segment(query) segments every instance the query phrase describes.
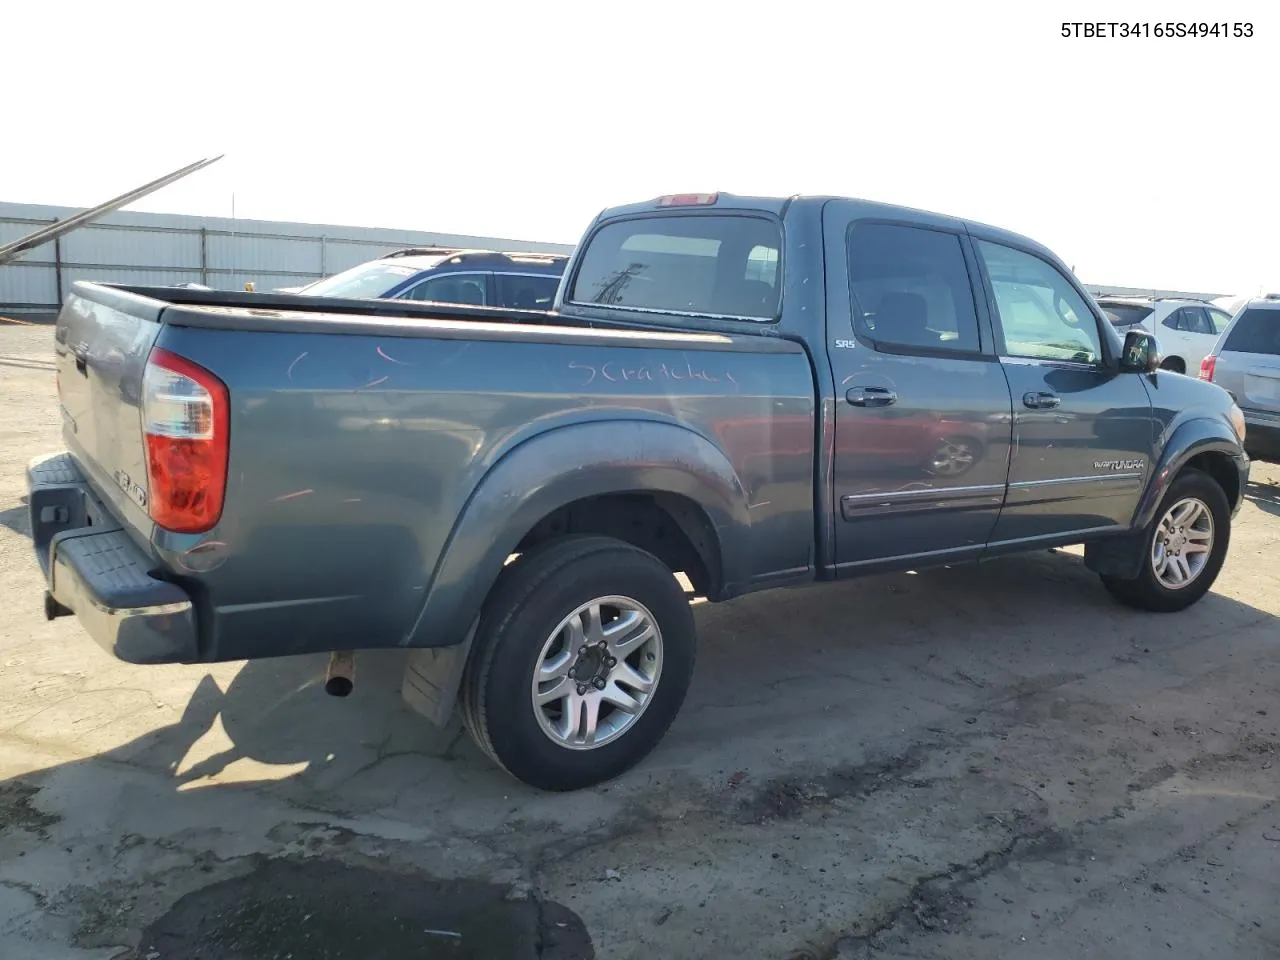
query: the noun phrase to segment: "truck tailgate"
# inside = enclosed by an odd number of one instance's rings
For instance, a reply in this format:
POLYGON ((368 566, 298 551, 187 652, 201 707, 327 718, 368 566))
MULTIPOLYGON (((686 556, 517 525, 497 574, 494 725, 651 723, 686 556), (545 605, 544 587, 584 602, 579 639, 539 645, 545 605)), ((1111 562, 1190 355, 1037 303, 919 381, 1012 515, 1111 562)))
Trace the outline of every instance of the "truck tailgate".
POLYGON ((146 361, 161 328, 158 302, 151 317, 133 297, 128 311, 108 303, 96 302, 74 295, 68 299, 59 319, 56 337, 56 372, 65 443, 90 483, 124 525, 144 540, 152 525, 146 508, 147 469, 141 410, 142 385, 146 361))

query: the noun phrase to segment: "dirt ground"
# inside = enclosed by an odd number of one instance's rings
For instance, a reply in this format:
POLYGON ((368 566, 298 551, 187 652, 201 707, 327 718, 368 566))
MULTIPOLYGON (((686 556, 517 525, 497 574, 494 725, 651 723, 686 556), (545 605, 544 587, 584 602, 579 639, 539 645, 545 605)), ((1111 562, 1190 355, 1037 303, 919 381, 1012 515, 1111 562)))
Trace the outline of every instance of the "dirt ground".
POLYGON ((1280 468, 1256 464, 1225 570, 1209 598, 1182 615, 1142 615, 1117 606, 1071 551, 768 594, 698 611, 702 648, 691 695, 665 742, 641 767, 609 785, 566 796, 534 793, 493 768, 455 726, 438 732, 399 701, 399 653, 363 656, 352 697, 325 697, 320 658, 194 667, 134 667, 114 661, 89 641, 72 618, 46 623, 21 499, 25 461, 58 445, 49 327, 0 326, 0 956, 7 960, 251 960, 473 958, 1037 958, 1270 958, 1280 954, 1280 468))

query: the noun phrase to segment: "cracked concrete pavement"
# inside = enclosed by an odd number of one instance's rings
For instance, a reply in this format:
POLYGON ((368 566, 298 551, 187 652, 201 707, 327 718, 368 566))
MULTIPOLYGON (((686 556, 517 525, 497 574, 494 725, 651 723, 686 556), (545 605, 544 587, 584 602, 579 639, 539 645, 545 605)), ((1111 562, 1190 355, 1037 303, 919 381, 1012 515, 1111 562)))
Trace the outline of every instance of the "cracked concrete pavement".
POLYGON ((1116 606, 1071 551, 768 594, 697 611, 702 644, 697 675, 682 714, 651 759, 613 784, 570 795, 537 794, 503 775, 454 726, 437 731, 399 702, 399 653, 362 655, 354 695, 343 701, 323 696, 320 658, 184 667, 131 667, 108 658, 69 620, 45 623, 21 498, 24 461, 58 445, 49 327, 0 327, 0 899, 0 955, 4 960, 515 957, 966 958, 1280 957, 1280 563, 1280 467, 1257 465, 1224 572, 1210 598, 1179 616, 1142 615, 1116 606))

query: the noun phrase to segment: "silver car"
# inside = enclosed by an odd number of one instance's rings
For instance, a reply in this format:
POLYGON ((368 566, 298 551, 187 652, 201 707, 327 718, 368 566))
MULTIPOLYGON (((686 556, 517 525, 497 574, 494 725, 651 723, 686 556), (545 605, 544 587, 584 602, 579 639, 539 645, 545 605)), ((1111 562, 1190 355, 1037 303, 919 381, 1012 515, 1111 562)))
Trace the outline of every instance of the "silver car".
POLYGON ((1213 348, 1201 363, 1199 377, 1217 384, 1227 390, 1244 413, 1246 425, 1245 447, 1251 457, 1270 460, 1280 459, 1280 294, 1251 300, 1239 308, 1213 348))

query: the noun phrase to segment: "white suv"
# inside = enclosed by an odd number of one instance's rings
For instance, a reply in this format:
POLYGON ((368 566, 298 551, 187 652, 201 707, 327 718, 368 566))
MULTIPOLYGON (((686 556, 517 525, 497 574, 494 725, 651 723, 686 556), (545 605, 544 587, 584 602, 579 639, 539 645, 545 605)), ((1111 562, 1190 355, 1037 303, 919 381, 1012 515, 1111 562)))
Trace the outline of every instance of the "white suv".
POLYGON ((1127 330, 1140 328, 1157 336, 1162 356, 1162 369, 1196 377, 1203 358, 1210 352, 1231 319, 1231 315, 1214 304, 1192 299, 1103 296, 1095 299, 1122 336, 1127 330))

